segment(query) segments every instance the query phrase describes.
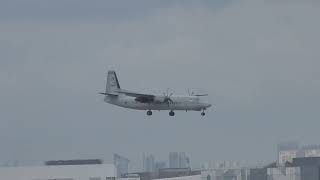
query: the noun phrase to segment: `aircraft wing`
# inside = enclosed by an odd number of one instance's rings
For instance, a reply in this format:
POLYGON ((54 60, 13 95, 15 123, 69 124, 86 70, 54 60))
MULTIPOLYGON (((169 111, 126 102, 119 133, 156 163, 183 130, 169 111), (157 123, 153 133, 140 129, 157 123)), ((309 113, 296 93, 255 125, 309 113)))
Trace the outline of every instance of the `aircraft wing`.
POLYGON ((198 96, 199 97, 204 96, 208 96, 208 94, 195 94, 192 96, 198 96))
POLYGON ((136 100, 140 102, 150 102, 154 101, 155 97, 155 95, 145 94, 137 93, 125 90, 120 90, 116 92, 119 92, 117 93, 128 95, 126 96, 136 97, 136 100))

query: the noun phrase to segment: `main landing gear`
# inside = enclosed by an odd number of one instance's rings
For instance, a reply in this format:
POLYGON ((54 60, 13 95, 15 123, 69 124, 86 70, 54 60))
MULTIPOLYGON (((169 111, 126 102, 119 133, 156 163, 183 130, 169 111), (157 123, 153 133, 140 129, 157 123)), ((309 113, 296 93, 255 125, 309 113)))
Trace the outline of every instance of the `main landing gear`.
MULTIPOLYGON (((175 113, 172 109, 169 113, 169 116, 175 116, 175 113)), ((150 110, 148 110, 147 113, 148 116, 151 116, 152 115, 152 111, 150 110)))
POLYGON ((152 111, 150 110, 148 110, 147 113, 148 116, 151 116, 152 115, 152 111))
POLYGON ((173 110, 172 109, 169 113, 169 116, 174 116, 175 114, 173 110))
MULTIPOLYGON (((175 116, 175 113, 172 109, 169 113, 169 116, 175 116)), ((152 111, 150 110, 148 110, 147 113, 148 116, 151 116, 152 115, 152 111)), ((201 113, 201 116, 205 116, 206 114, 204 109, 201 113)))
POLYGON ((201 114, 201 116, 205 116, 205 111, 204 113, 205 109, 204 108, 201 114))

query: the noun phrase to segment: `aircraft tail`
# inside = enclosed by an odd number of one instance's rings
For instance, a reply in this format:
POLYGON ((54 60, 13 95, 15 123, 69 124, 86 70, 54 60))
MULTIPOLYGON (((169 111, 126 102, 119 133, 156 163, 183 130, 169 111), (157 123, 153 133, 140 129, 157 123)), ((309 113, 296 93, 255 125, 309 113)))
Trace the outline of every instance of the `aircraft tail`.
POLYGON ((114 95, 118 95, 118 94, 117 90, 118 92, 120 89, 120 85, 115 71, 108 71, 107 81, 106 88, 106 94, 114 95))

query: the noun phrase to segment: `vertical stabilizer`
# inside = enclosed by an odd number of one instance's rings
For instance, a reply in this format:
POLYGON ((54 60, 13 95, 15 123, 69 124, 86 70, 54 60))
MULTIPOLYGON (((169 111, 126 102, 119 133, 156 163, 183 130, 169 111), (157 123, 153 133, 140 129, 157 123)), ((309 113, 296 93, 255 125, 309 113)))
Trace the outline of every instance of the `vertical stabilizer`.
POLYGON ((118 79, 116 74, 115 71, 108 71, 107 81, 106 88, 106 93, 109 94, 118 94, 117 91, 118 90, 120 90, 120 87, 118 79))

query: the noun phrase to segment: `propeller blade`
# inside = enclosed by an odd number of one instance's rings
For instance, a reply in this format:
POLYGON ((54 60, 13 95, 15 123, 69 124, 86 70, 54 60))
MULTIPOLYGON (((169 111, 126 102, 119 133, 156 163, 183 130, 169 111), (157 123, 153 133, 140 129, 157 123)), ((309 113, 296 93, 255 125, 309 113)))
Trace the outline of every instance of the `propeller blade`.
POLYGON ((173 104, 173 99, 172 101, 171 96, 175 93, 170 93, 169 95, 169 88, 167 88, 165 93, 163 93, 164 98, 163 103, 167 103, 168 106, 170 106, 170 104, 173 104))

